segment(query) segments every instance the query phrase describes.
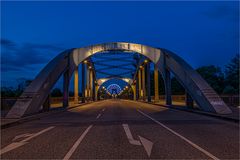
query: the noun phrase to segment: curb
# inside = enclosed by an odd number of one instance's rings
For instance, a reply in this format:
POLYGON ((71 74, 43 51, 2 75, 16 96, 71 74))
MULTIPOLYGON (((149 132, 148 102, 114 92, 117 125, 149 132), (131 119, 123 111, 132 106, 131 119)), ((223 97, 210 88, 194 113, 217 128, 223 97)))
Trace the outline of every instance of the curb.
POLYGON ((229 121, 236 123, 239 123, 240 120, 238 119, 227 117, 219 115, 213 113, 209 113, 201 111, 195 110, 188 110, 183 108, 171 107, 170 107, 166 105, 164 105, 152 103, 142 101, 138 101, 138 102, 147 103, 145 104, 150 104, 163 107, 172 109, 177 110, 188 112, 194 113, 207 116, 213 117, 224 120, 229 121))
POLYGON ((89 104, 94 102, 94 101, 92 102, 87 102, 83 104, 76 105, 68 108, 61 108, 58 110, 51 110, 47 112, 44 112, 36 114, 29 116, 24 117, 20 119, 15 119, 15 121, 11 122, 1 125, 1 129, 5 129, 10 127, 15 126, 19 124, 21 124, 27 122, 31 120, 36 120, 50 115, 51 114, 55 114, 63 112, 69 110, 85 105, 89 104))

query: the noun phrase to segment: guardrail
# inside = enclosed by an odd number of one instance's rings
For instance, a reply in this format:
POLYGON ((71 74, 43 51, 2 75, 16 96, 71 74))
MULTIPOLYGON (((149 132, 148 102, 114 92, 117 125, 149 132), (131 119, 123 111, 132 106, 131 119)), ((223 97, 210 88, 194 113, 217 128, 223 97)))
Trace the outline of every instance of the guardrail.
MULTIPOLYGON (((19 97, 1 97, 1 110, 9 110, 14 104, 18 98, 19 97)), ((239 106, 239 95, 220 95, 220 96, 227 105, 232 106, 239 106)), ((185 100, 185 95, 172 95, 172 100, 178 102, 184 102, 185 100)), ((51 97, 50 100, 50 104, 62 103, 62 97, 51 97)), ((159 98, 160 100, 164 100, 165 98, 165 96, 164 95, 160 95, 159 98)), ((69 97, 69 101, 71 102, 74 101, 74 97, 69 97)), ((79 97, 79 101, 81 101, 81 99, 83 98, 79 97)), ((154 99, 153 95, 151 98, 154 99)))

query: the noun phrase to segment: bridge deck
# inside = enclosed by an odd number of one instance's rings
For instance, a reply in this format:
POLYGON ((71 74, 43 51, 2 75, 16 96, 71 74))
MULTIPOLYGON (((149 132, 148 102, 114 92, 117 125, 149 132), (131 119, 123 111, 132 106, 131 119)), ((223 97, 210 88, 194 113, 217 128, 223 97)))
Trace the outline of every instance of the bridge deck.
POLYGON ((239 159, 239 141, 238 134, 239 128, 238 124, 200 115, 148 104, 124 100, 107 100, 88 104, 63 112, 22 124, 2 130, 2 138, 1 149, 4 153, 1 155, 3 159, 28 159, 54 159, 73 158, 77 159, 82 158, 89 158, 93 159, 97 158, 112 159, 112 158, 125 159, 135 158, 140 159, 154 158, 171 159, 175 158, 182 159, 204 159, 209 158, 232 159, 239 159))

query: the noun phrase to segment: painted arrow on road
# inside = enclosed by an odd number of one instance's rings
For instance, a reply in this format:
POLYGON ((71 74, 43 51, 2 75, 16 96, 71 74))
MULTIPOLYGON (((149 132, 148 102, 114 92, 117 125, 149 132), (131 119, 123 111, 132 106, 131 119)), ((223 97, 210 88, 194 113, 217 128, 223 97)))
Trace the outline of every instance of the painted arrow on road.
POLYGON ((26 138, 18 142, 14 142, 10 144, 5 147, 0 149, 0 155, 4 154, 5 153, 20 147, 30 142, 27 142, 34 138, 54 128, 56 126, 53 126, 46 128, 36 133, 31 134, 27 133, 16 136, 14 138, 12 141, 15 141, 19 139, 20 138, 26 138))
POLYGON ((128 139, 130 144, 134 145, 138 145, 139 146, 143 145, 144 148, 147 153, 148 157, 150 157, 152 148, 153 147, 153 143, 147 139, 143 137, 138 135, 139 139, 140 140, 135 140, 132 135, 128 124, 122 124, 123 127, 128 139))

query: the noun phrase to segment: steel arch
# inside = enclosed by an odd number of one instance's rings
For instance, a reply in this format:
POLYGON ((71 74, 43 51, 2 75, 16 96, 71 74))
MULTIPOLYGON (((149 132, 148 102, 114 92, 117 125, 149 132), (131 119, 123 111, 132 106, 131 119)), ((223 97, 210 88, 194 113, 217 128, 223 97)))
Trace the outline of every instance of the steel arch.
POLYGON ((164 75, 166 68, 170 70, 174 73, 177 78, 183 85, 196 102, 202 109, 206 111, 213 112, 221 114, 227 114, 232 113, 230 109, 220 98, 216 93, 194 69, 189 65, 181 58, 175 54, 165 49, 155 48, 148 46, 134 43, 118 42, 107 43, 99 44, 81 48, 73 49, 68 50, 60 54, 47 64, 37 76, 34 80, 26 89, 9 112, 6 117, 9 118, 17 118, 38 112, 41 106, 44 102, 49 94, 51 89, 58 79, 63 73, 66 78, 66 87, 68 87, 69 81, 74 70, 77 66, 87 58, 99 52, 106 51, 114 51, 119 50, 136 52, 147 57, 154 63, 158 66, 159 71, 164 75))

